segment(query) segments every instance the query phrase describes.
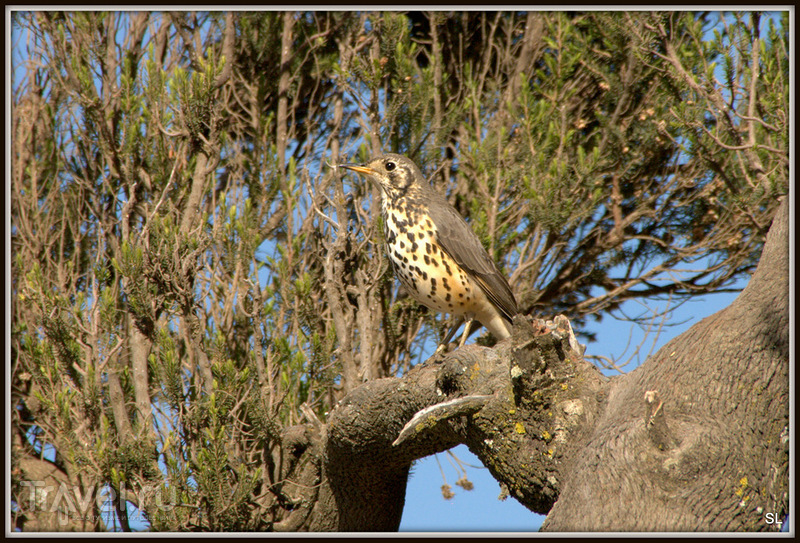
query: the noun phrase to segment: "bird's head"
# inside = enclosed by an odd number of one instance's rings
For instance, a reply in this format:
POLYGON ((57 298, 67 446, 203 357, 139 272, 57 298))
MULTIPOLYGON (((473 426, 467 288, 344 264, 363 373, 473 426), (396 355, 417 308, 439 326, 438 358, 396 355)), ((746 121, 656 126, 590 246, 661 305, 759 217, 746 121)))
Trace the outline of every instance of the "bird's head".
POLYGON ((401 155, 391 153, 383 155, 363 164, 342 164, 341 167, 351 170, 368 177, 381 188, 383 195, 391 199, 395 199, 406 195, 410 192, 418 192, 423 191, 426 184, 422 173, 418 166, 408 158, 401 155))

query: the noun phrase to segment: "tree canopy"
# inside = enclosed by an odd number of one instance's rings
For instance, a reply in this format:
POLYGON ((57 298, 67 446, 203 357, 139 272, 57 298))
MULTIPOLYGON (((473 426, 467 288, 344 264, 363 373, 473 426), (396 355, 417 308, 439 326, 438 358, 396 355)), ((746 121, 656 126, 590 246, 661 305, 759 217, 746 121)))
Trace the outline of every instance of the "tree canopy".
MULTIPOLYGON (((323 424, 338 402, 365 382, 410 374, 447 323, 413 302, 396 283, 383 251, 376 189, 329 166, 391 151, 411 157, 472 226, 507 277, 526 316, 566 315, 580 338, 583 324, 616 312, 625 300, 669 297, 675 301, 728 289, 754 272, 780 197, 789 192, 789 14, 690 12, 12 12, 12 16, 11 227, 11 403, 13 523, 19 530, 106 529, 102 516, 73 515, 65 525, 50 509, 35 506, 23 481, 40 480, 88 489, 107 485, 140 509, 154 530, 298 530, 288 519, 299 506, 298 474, 315 467, 301 460, 305 441, 296 433, 301 423, 323 424), (155 492, 176 497, 177 507, 158 506, 155 492)), ((117 521, 130 530, 123 499, 115 501, 117 521)))

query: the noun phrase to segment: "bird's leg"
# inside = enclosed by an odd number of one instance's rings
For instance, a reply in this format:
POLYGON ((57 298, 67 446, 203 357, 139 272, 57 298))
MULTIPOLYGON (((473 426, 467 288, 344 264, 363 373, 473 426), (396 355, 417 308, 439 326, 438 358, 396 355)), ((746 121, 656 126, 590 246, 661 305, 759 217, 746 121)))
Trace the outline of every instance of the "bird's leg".
POLYGON ((463 347, 467 339, 470 334, 472 326, 474 319, 470 318, 465 325, 463 334, 459 344, 459 348, 463 347))
POLYGON ((449 330, 445 337, 438 346, 434 355, 438 355, 444 352, 455 333, 464 321, 464 317, 458 317, 454 325, 449 330))

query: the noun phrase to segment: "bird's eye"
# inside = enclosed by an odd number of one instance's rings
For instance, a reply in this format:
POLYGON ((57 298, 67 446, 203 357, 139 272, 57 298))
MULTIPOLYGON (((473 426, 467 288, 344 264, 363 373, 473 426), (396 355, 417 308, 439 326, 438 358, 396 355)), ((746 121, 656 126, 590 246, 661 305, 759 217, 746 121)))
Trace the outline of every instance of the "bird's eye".
POLYGON ((392 171, 395 169, 396 165, 395 163, 391 161, 387 161, 385 165, 385 166, 386 171, 392 171))

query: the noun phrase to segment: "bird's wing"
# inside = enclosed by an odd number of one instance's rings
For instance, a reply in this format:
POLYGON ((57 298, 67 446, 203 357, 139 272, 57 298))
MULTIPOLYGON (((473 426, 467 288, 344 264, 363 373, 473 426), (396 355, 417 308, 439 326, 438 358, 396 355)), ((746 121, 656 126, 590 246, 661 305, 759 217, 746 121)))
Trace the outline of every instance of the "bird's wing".
POLYGON ((516 301, 508 283, 486 251, 475 234, 457 211, 445 201, 438 201, 437 197, 428 202, 428 211, 435 225, 437 240, 444 251, 460 266, 472 274, 487 296, 509 321, 518 313, 516 301))

